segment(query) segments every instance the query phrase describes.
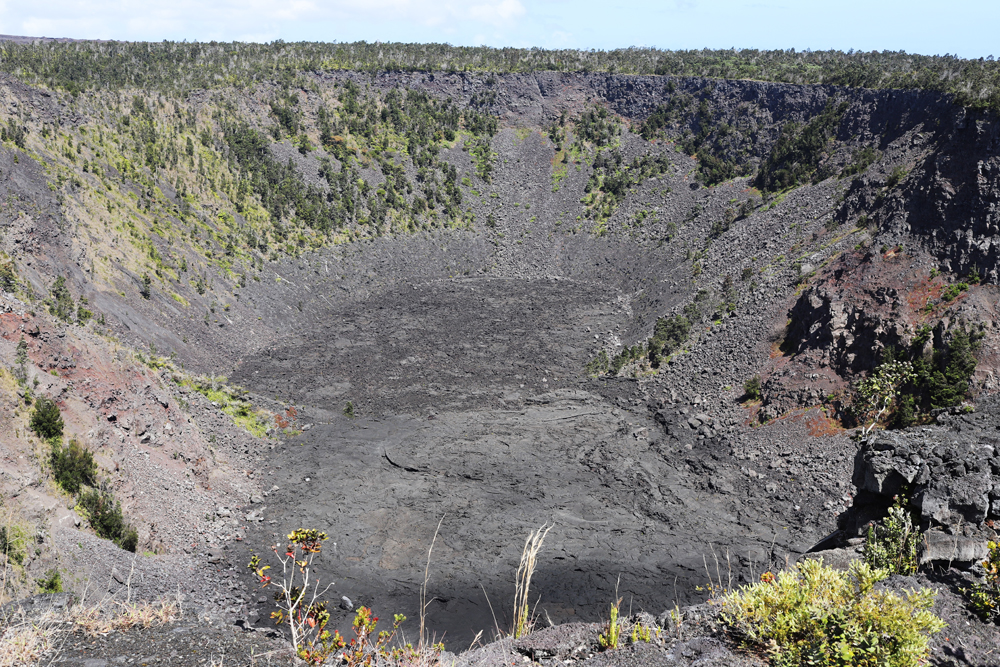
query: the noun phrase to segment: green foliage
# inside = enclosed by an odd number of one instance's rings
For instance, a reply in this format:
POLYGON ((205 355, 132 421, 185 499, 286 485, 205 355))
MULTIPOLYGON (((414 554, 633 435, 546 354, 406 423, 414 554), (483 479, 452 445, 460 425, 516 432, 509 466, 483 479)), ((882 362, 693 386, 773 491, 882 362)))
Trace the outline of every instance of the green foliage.
POLYGON ((962 589, 968 598, 971 609, 985 622, 1000 622, 1000 543, 991 540, 988 544, 988 558, 981 563, 986 572, 984 581, 975 583, 970 589, 962 589))
POLYGON ((6 262, 0 263, 0 290, 7 292, 14 292, 17 287, 17 275, 13 262, 6 262))
POLYGON ((759 375, 754 375, 753 377, 747 380, 744 384, 744 396, 749 400, 761 400, 762 396, 761 389, 761 379, 759 375))
POLYGON ((602 649, 611 650, 618 648, 621 631, 621 625, 619 619, 619 608, 622 600, 620 598, 611 605, 609 622, 604 631, 599 634, 599 643, 602 649))
POLYGON ((98 536, 113 541, 121 548, 128 551, 135 552, 138 541, 138 533, 136 529, 127 523, 123 515, 120 504, 115 498, 113 492, 109 489, 104 488, 100 489, 93 488, 82 491, 77 498, 77 505, 78 511, 86 516, 98 536))
POLYGON ((681 347, 689 337, 692 325, 691 321, 683 315, 674 315, 670 317, 658 318, 654 328, 654 332, 648 344, 649 350, 648 354, 650 363, 653 368, 658 368, 662 360, 668 357, 681 347))
POLYGON ((842 178, 862 173, 867 170, 869 166, 879 159, 880 155, 873 147, 866 146, 852 152, 852 162, 842 170, 840 176, 842 178))
POLYGON ((891 407, 901 387, 917 377, 910 362, 891 359, 883 362, 866 378, 857 383, 852 406, 852 411, 859 423, 871 422, 864 432, 868 433, 891 407))
POLYGON ((30 531, 28 526, 19 522, 10 521, 5 525, 0 526, 0 553, 6 557, 7 562, 17 565, 22 565, 27 556, 27 550, 30 543, 30 531))
POLYGON ((148 274, 144 273, 141 278, 140 295, 145 299, 149 299, 151 295, 151 279, 148 274))
POLYGON ((15 364, 12 370, 12 374, 19 385, 24 386, 27 380, 27 365, 28 361, 27 350, 27 342, 22 334, 17 346, 15 357, 15 364))
POLYGON ((601 350, 594 358, 587 363, 585 368, 588 375, 595 376, 605 373, 609 370, 610 364, 610 358, 605 350, 601 350))
POLYGON ((874 570, 885 570, 889 575, 894 574, 910 575, 916 571, 918 566, 917 551, 920 535, 913 525, 911 517, 903 506, 903 502, 897 498, 895 503, 888 511, 888 516, 876 524, 869 525, 862 551, 863 560, 874 570))
POLYGON ((50 461, 54 476, 57 482, 67 493, 76 494, 82 485, 94 486, 96 482, 97 465, 90 450, 82 446, 73 438, 65 447, 56 439, 52 439, 51 446, 50 461))
POLYGON ((57 405, 52 399, 42 397, 37 400, 29 422, 30 428, 43 440, 61 437, 63 433, 64 423, 57 405))
POLYGON ((912 365, 914 376, 901 386, 890 424, 894 429, 911 425, 931 410, 959 405, 968 395, 970 382, 977 365, 975 354, 981 335, 968 332, 961 326, 953 330, 950 341, 945 342, 943 338, 935 337, 933 351, 927 356, 924 352, 927 342, 932 340, 932 328, 926 324, 916 333, 908 350, 886 349, 885 360, 905 360, 912 365))
POLYGON ((27 128, 23 125, 16 123, 13 118, 9 118, 5 127, 0 128, 0 140, 5 142, 9 141, 13 143, 19 148, 24 149, 26 146, 25 140, 28 133, 27 128))
POLYGON ((725 595, 721 620, 750 645, 769 654, 773 665, 788 667, 806 665, 830 667, 914 667, 923 664, 929 651, 929 636, 945 628, 945 623, 930 611, 936 593, 929 589, 898 593, 874 590, 875 582, 886 575, 862 562, 854 561, 849 572, 841 572, 823 564, 821 560, 808 559, 775 576, 767 573, 760 582, 725 595))
POLYGON ((277 625, 287 625, 291 634, 291 644, 297 655, 308 664, 319 665, 335 652, 344 648, 346 644, 337 632, 331 634, 326 628, 330 618, 327 602, 318 599, 329 587, 320 592, 318 582, 312 582, 313 572, 311 566, 314 559, 322 551, 322 542, 329 538, 326 533, 313 529, 297 529, 287 536, 288 542, 282 553, 276 544, 271 548, 281 565, 281 578, 275 581, 268 572, 272 566, 263 565, 259 556, 253 555, 247 565, 264 587, 274 587, 273 597, 277 610, 270 615, 277 625))
POLYGON ((908 172, 903 166, 897 164, 890 173, 887 179, 885 188, 890 190, 896 187, 906 176, 908 172))
POLYGON ((954 333, 952 339, 948 345, 946 354, 936 354, 937 368, 931 373, 927 384, 931 408, 942 408, 957 405, 968 395, 969 383, 976 367, 977 361, 973 353, 975 342, 963 328, 958 328, 954 333))
POLYGON ((63 586, 60 571, 56 568, 51 568, 45 572, 43 577, 36 580, 39 592, 45 594, 53 594, 63 592, 63 586))
POLYGON ((615 144, 622 131, 621 121, 613 115, 602 105, 583 112, 575 123, 575 133, 578 140, 588 143, 599 149, 615 144))
MULTIPOLYGON (((0 51, 0 68, 25 80, 77 94, 90 88, 131 89, 140 88, 178 92, 229 85, 247 86, 257 82, 276 80, 292 84, 296 71, 351 69, 368 72, 429 71, 507 72, 562 71, 609 72, 773 81, 800 84, 821 84, 871 88, 921 88, 956 94, 958 103, 982 109, 1000 103, 995 93, 1000 75, 997 64, 989 60, 963 60, 953 56, 921 56, 898 51, 864 52, 734 49, 671 51, 635 47, 608 51, 562 49, 461 47, 444 44, 273 42, 269 44, 237 43, 186 43, 164 42, 89 42, 21 44, 6 41, 0 51)), ((490 104, 488 93, 483 96, 483 104, 490 104)))
POLYGON ((969 286, 966 282, 959 282, 950 284, 942 291, 941 298, 943 302, 950 302, 952 301, 964 292, 968 290, 969 286))
POLYGON ((665 154, 640 156, 625 165, 623 154, 619 148, 609 148, 596 151, 591 175, 584 189, 586 194, 582 201, 586 207, 586 217, 600 222, 609 218, 625 198, 631 188, 651 177, 657 176, 668 171, 671 167, 671 163, 665 154))
POLYGON ((823 111, 808 122, 804 127, 791 121, 783 126, 780 135, 769 155, 760 166, 755 182, 756 187, 767 192, 777 192, 795 186, 813 179, 820 180, 832 174, 819 173, 817 169, 831 139, 835 136, 841 120, 849 105, 845 100, 836 106, 830 99, 823 111))
POLYGON ((708 239, 713 239, 717 238, 730 229, 732 225, 737 219, 737 214, 735 210, 731 208, 727 208, 724 212, 722 218, 717 220, 713 221, 708 234, 708 239))
POLYGON ((235 423, 257 437, 264 437, 271 423, 272 415, 265 410, 255 410, 253 405, 248 399, 249 392, 241 387, 228 385, 226 376, 206 376, 188 377, 181 374, 175 374, 175 380, 180 384, 188 386, 202 394, 210 401, 218 405, 222 412, 230 415, 235 423))
POLYGON ((62 276, 58 276, 54 282, 50 290, 50 296, 45 301, 51 314, 60 319, 66 321, 72 321, 76 309, 71 295, 66 285, 66 279, 62 276))
POLYGON ((349 418, 354 418, 355 415, 353 403, 354 402, 348 401, 345 406, 343 410, 343 414, 349 418))

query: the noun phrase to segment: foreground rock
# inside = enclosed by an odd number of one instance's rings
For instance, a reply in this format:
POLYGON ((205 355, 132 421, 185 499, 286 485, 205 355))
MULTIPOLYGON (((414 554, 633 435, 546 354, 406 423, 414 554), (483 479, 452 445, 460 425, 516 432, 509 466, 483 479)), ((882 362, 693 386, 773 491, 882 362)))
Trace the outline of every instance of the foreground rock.
POLYGON ((906 503, 919 518, 923 536, 919 551, 920 564, 961 563, 969 566, 987 557, 987 541, 998 539, 995 521, 1000 520, 1000 453, 996 448, 1000 417, 995 396, 982 401, 975 413, 957 409, 938 414, 935 425, 878 433, 865 442, 856 456, 853 482, 859 491, 854 505, 841 522, 844 537, 860 536, 867 524, 884 516, 886 508, 897 498, 906 503))

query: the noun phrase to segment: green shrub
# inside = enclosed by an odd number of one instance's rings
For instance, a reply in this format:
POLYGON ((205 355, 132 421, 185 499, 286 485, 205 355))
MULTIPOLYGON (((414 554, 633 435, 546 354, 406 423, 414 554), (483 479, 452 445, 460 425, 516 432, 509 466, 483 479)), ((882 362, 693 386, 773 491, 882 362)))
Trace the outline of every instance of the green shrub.
POLYGON ((960 282, 958 283, 950 284, 943 290, 941 298, 945 302, 951 302, 969 288, 968 284, 964 282, 960 282))
POLYGON ((872 568, 878 570, 885 570, 890 574, 899 574, 908 575, 916 572, 918 564, 917 557, 917 548, 920 535, 915 529, 909 514, 898 498, 896 504, 889 509, 888 516, 878 523, 869 526, 862 552, 864 561, 872 568))
POLYGON ((15 362, 12 372, 16 381, 22 386, 26 385, 28 373, 27 368, 28 357, 27 354, 27 344, 22 334, 16 349, 15 362))
POLYGON ((753 377, 747 380, 744 384, 744 395, 750 400, 760 400, 762 396, 761 389, 761 379, 759 375, 754 375, 753 377))
POLYGON ((0 527, 0 553, 6 557, 8 563, 12 563, 18 565, 22 565, 27 555, 27 548, 29 541, 30 532, 27 526, 20 523, 12 522, 0 527))
POLYGON ((907 170, 902 165, 896 165, 890 173, 886 182, 886 188, 891 189, 897 186, 908 174, 907 170))
POLYGON ((135 553, 138 540, 138 534, 135 528, 128 524, 124 519, 119 502, 115 499, 113 493, 107 489, 91 489, 82 491, 78 498, 78 509, 86 515, 98 536, 113 541, 121 548, 135 553))
POLYGON ((71 321, 75 312, 75 306, 70 293, 66 285, 66 279, 62 276, 58 276, 54 282, 50 291, 50 296, 45 301, 51 314, 65 321, 71 321))
POLYGON ((97 465, 90 450, 81 446, 74 438, 66 447, 57 441, 53 440, 50 460, 54 476, 58 484, 67 492, 71 494, 76 494, 84 484, 93 486, 96 481, 97 465))
POLYGON ((52 568, 47 570, 44 576, 36 580, 40 592, 50 594, 59 593, 63 592, 63 587, 61 579, 61 574, 57 568, 52 568))
MULTIPOLYGON (((657 320, 654 329, 654 333, 648 344, 648 357, 652 368, 658 368, 662 360, 668 357, 682 346, 688 339, 692 326, 691 320, 683 315, 675 315, 669 318, 663 316, 657 320)), ((688 304, 689 308, 694 304, 688 304)), ((686 313, 690 312, 685 308, 686 313)))
POLYGON ((775 666, 793 666, 915 667, 922 664, 929 651, 928 636, 945 628, 945 623, 930 611, 936 592, 926 589, 901 593, 874 590, 874 584, 886 574, 860 561, 853 562, 849 572, 838 571, 811 558, 777 575, 765 574, 761 582, 728 594, 723 600, 722 620, 751 646, 769 653, 775 666))
POLYGON ((988 544, 989 552, 987 560, 983 561, 982 565, 986 571, 986 576, 984 581, 973 585, 972 589, 963 589, 964 593, 968 596, 971 609, 983 620, 987 622, 995 622, 1000 621, 1000 543, 991 541, 988 544))
POLYGON ((12 262, 4 262, 0 264, 0 288, 5 292, 14 292, 17 287, 17 277, 15 268, 12 262))
POLYGON ((41 438, 47 440, 62 437, 64 425, 57 403, 50 399, 42 397, 37 400, 30 419, 30 428, 41 438))

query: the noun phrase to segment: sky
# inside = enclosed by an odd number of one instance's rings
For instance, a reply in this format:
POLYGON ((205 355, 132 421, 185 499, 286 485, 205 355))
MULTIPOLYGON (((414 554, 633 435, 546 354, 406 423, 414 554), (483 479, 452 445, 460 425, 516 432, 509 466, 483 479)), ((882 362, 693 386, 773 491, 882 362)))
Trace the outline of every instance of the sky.
POLYGON ((637 46, 677 49, 716 48, 886 50, 932 55, 954 54, 967 59, 1000 55, 1000 3, 995 0, 912 0, 905 2, 894 0, 676 0, 615 2, 591 0, 117 0, 0 0, 0 34, 136 41, 326 41, 439 42, 462 46, 610 49, 637 46))

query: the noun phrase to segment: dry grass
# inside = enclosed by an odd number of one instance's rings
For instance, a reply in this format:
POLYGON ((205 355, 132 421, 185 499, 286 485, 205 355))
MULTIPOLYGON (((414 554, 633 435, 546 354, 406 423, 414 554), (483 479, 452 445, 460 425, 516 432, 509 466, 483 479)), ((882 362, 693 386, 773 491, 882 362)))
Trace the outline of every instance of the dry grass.
POLYGON ((545 537, 553 526, 544 525, 537 530, 530 533, 523 548, 519 566, 516 574, 514 612, 514 622, 512 632, 513 638, 518 638, 532 631, 534 623, 534 615, 530 609, 529 592, 531 579, 535 569, 537 556, 543 544, 545 537))
POLYGON ((170 622, 180 617, 180 608, 178 603, 164 600, 156 603, 146 602, 135 603, 127 602, 113 602, 114 607, 110 612, 104 611, 105 605, 96 605, 81 609, 75 609, 71 614, 72 623, 92 636, 105 635, 117 631, 123 631, 138 627, 145 628, 170 622))
POLYGON ((59 624, 54 620, 44 618, 34 622, 25 621, 5 627, 0 634, 0 667, 19 667, 37 662, 54 650, 56 637, 60 630, 59 624))
POLYGON ((46 657, 57 654, 67 634, 78 627, 91 636, 103 635, 138 627, 146 628, 167 623, 179 617, 180 611, 178 603, 166 601, 155 603, 127 603, 106 601, 87 607, 75 607, 67 616, 50 610, 37 619, 27 619, 23 613, 2 620, 5 625, 0 632, 0 667, 20 667, 38 663, 46 657))

